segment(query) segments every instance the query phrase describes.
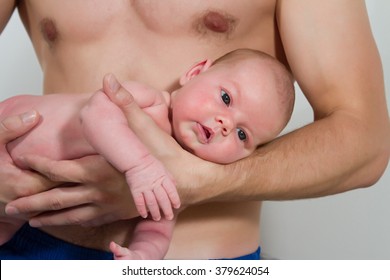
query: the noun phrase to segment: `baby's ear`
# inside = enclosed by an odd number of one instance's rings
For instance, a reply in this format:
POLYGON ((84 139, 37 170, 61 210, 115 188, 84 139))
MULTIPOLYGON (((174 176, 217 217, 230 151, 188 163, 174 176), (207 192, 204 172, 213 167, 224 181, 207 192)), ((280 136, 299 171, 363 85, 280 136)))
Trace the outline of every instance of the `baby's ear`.
POLYGON ((212 65, 212 61, 209 59, 205 59, 207 60, 204 60, 195 64, 180 77, 180 85, 183 86, 183 85, 194 77, 207 70, 212 65))

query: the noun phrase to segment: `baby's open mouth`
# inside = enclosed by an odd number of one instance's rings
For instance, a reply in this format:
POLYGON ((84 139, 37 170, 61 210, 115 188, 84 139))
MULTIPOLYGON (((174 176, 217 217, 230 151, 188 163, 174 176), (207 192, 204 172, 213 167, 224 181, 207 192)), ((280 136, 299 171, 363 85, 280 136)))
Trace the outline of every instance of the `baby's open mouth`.
POLYGON ((209 140, 209 139, 211 135, 211 133, 207 128, 203 127, 205 134, 207 140, 209 140))
POLYGON ((201 142, 204 144, 209 142, 213 134, 213 130, 207 127, 202 125, 203 124, 198 123, 198 127, 201 135, 201 142))

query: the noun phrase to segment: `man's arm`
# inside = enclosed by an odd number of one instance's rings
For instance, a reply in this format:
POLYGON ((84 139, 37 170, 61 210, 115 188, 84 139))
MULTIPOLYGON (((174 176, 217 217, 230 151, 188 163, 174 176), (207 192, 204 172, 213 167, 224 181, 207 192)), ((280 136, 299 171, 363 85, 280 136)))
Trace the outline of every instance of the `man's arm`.
POLYGON ((0 17, 0 36, 1 34, 9 20, 16 6, 16 1, 14 0, 5 0, 1 2, 0 17))
POLYGON ((213 199, 236 199, 252 197, 256 199, 267 200, 293 199, 328 195, 374 184, 379 179, 387 165, 389 157, 390 129, 384 91, 383 75, 379 55, 370 28, 364 1, 327 1, 320 5, 313 1, 283 0, 278 2, 277 11, 278 25, 288 61, 298 83, 314 110, 315 122, 294 132, 282 137, 258 150, 255 155, 236 164, 226 166, 224 174, 234 174, 230 176, 221 176, 220 193, 213 199))

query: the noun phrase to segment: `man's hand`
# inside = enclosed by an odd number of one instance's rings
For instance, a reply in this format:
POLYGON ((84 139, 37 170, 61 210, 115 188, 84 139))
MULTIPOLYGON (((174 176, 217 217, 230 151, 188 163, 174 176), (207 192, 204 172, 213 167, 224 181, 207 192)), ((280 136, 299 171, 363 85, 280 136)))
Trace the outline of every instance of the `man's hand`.
POLYGON ((22 170, 15 166, 6 148, 7 143, 24 134, 34 127, 39 122, 39 116, 37 112, 31 111, 21 115, 13 116, 3 119, 0 123, 0 207, 0 244, 3 244, 10 239, 13 235, 21 226, 24 222, 23 220, 9 217, 5 215, 4 207, 7 202, 19 197, 36 193, 52 187, 52 183, 38 174, 28 171, 22 170))
POLYGON ((30 219, 30 225, 35 227, 57 225, 70 225, 97 226, 119 220, 128 219, 138 216, 132 201, 130 192, 123 175, 116 170, 104 160, 101 156, 94 155, 75 160, 56 161, 37 156, 26 156, 24 160, 26 164, 35 170, 58 184, 63 182, 63 185, 46 192, 18 199, 8 204, 6 210, 8 214, 10 208, 18 209, 18 213, 26 215, 28 217, 33 213, 40 212, 41 214, 35 216, 30 219))
POLYGON ((53 183, 46 178, 34 172, 22 170, 15 166, 6 148, 7 143, 20 136, 26 133, 38 123, 39 119, 39 114, 35 111, 31 111, 20 115, 7 117, 0 122, 0 202, 3 206, 8 202, 14 199, 44 191, 53 187, 53 183))

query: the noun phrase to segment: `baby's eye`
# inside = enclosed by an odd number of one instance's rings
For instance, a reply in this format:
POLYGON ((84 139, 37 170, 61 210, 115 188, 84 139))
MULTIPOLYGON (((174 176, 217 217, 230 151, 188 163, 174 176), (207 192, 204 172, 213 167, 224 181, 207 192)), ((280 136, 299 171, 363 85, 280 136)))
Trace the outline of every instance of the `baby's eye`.
POLYGON ((247 135, 246 135, 245 131, 239 128, 237 128, 237 134, 238 136, 241 141, 245 141, 247 139, 247 135))
POLYGON ((230 105, 231 101, 229 94, 225 91, 226 90, 221 89, 221 98, 224 103, 228 106, 230 105))

